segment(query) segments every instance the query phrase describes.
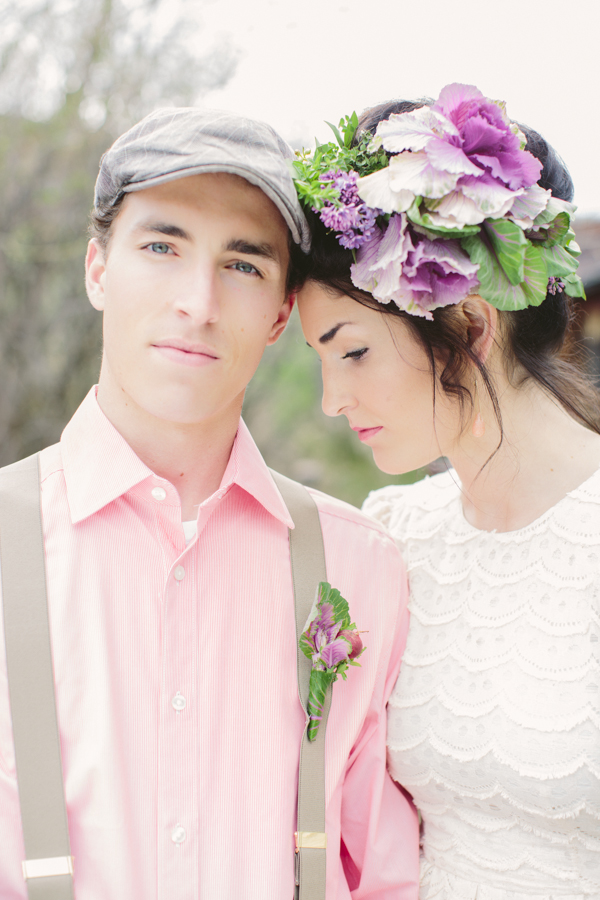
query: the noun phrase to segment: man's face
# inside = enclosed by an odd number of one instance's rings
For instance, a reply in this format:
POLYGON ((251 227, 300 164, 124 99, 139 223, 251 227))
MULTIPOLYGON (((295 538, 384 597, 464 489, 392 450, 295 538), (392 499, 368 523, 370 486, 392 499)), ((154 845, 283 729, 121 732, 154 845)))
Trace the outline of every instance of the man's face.
POLYGON ((222 173, 194 175, 127 195, 112 228, 108 252, 91 240, 86 262, 87 288, 91 304, 104 313, 104 346, 99 395, 105 409, 114 403, 124 403, 156 418, 187 425, 220 421, 221 417, 240 412, 245 390, 267 345, 276 341, 288 320, 293 300, 284 296, 288 261, 288 229, 276 207, 261 190, 237 176, 222 173))

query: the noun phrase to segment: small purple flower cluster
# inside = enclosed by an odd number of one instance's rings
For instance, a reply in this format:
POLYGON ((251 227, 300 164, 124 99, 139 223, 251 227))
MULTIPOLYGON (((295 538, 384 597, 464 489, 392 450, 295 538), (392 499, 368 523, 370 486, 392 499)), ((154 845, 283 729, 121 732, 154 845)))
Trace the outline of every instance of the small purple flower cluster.
POLYGON ((346 172, 331 170, 320 177, 320 181, 325 185, 331 183, 338 192, 341 206, 327 200, 321 210, 313 206, 313 211, 317 212, 327 228, 338 232, 338 242, 347 249, 357 249, 374 234, 376 223, 376 219, 380 211, 369 207, 359 197, 357 187, 358 173, 354 171, 346 172))
POLYGON ((362 642, 357 632, 342 630, 342 625, 334 620, 332 604, 322 603, 320 613, 312 622, 307 633, 307 638, 314 648, 313 661, 313 667, 320 669, 331 669, 344 660, 350 660, 358 656, 362 649, 362 642))
POLYGON ((557 277, 551 275, 548 281, 547 292, 553 295, 560 292, 564 291, 566 286, 564 282, 557 277))

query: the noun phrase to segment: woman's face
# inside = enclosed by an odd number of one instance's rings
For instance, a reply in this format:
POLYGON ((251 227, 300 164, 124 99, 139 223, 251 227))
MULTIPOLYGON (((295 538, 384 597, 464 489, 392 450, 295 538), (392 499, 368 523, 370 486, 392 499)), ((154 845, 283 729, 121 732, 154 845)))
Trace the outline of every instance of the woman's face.
POLYGON ((356 431, 360 440, 370 446, 377 466, 386 473, 397 474, 414 470, 449 452, 459 429, 457 408, 446 399, 442 391, 436 391, 435 418, 434 413, 432 375, 426 353, 403 321, 364 306, 346 295, 330 293, 314 282, 308 282, 299 294, 298 303, 303 330, 307 341, 318 353, 322 362, 323 388, 323 411, 330 416, 346 415, 351 428, 356 431))

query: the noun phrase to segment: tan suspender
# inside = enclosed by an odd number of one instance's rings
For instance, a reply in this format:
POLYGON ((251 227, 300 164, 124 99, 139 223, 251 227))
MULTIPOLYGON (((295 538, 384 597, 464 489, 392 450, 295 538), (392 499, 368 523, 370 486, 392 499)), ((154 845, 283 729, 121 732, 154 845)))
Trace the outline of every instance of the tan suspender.
MULTIPOLYGON (((45 566, 40 507, 39 462, 37 454, 0 470, 0 557, 7 666, 17 774, 26 859, 22 864, 30 900, 73 900, 73 860, 70 849, 63 784, 46 595, 45 566)), ((304 733, 300 758, 296 844, 296 900, 325 900, 326 851, 324 774, 326 717, 331 699, 330 693, 316 741, 310 743, 304 733)), ((301 634, 312 606, 319 581, 326 580, 322 537, 317 507, 304 487, 274 472, 274 478, 296 526, 290 533, 290 550, 296 609, 297 638, 301 634)), ((310 661, 298 650, 298 690, 304 710, 307 706, 310 661)))
POLYGON ((62 770, 56 712, 46 593, 44 552, 41 521, 38 454, 0 470, 0 557, 7 666, 17 774, 26 859, 22 865, 30 900, 73 900, 72 863, 63 788, 62 770))
MULTIPOLYGON (((296 897, 300 900, 325 900, 326 861, 325 806, 325 739, 327 719, 331 701, 331 691, 329 689, 323 711, 323 717, 315 740, 309 743, 306 728, 302 740, 299 771, 296 846, 296 897)), ((295 601, 299 698, 306 713, 307 708, 311 665, 309 660, 299 649, 298 640, 305 626, 314 601, 319 582, 326 580, 324 550, 318 510, 312 497, 302 485, 272 471, 272 474, 295 523, 295 528, 289 531, 291 561, 295 601)))

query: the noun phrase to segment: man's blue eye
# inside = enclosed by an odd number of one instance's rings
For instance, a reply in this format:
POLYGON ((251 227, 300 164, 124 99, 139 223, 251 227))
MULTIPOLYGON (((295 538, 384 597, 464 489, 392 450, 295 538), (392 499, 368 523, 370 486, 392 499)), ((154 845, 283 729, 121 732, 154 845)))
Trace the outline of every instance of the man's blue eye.
POLYGON ((249 263, 245 262, 237 262, 232 266, 239 271, 249 274, 254 274, 252 273, 258 274, 258 270, 254 266, 249 263))
POLYGON ((167 254, 170 248, 168 244, 161 242, 156 242, 149 245, 151 250, 155 253, 160 254, 167 254))

